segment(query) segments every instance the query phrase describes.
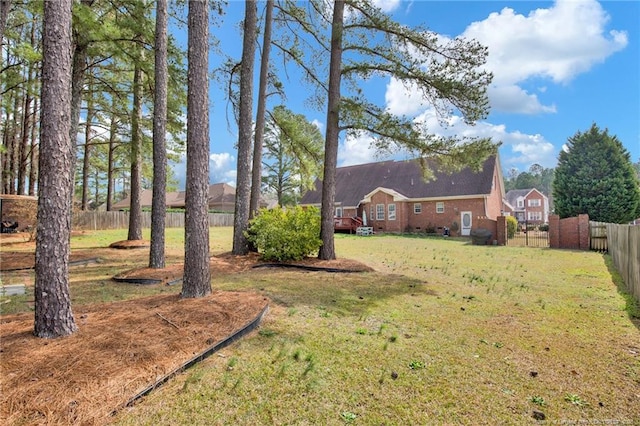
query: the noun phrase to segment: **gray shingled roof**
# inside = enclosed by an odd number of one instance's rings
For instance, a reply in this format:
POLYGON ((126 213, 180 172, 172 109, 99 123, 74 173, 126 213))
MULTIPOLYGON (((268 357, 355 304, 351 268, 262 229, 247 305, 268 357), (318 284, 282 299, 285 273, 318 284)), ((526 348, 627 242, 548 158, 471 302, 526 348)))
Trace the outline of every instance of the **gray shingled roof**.
MULTIPOLYGON (((391 189, 411 199, 424 198, 436 198, 456 196, 468 196, 489 194, 492 188, 494 167, 496 166, 496 156, 491 156, 485 162, 481 171, 475 174, 469 167, 457 173, 449 174, 436 172, 434 181, 425 182, 423 178, 420 164, 417 160, 399 161, 389 161, 336 168, 336 203, 341 203, 343 207, 357 206, 364 196, 379 187, 391 189)), ((320 204, 322 182, 317 179, 315 183, 315 189, 308 191, 302 198, 299 204, 320 204)))
POLYGON ((517 199, 520 197, 525 197, 528 193, 532 191, 532 189, 515 189, 507 192, 504 197, 507 202, 512 208, 517 209, 517 199))

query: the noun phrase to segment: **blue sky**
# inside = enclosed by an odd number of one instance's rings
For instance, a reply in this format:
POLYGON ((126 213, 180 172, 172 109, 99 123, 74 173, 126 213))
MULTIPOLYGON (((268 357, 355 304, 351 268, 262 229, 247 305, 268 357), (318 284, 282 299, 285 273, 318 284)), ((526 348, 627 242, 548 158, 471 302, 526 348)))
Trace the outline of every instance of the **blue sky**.
MULTIPOLYGON (((545 167, 556 167, 558 154, 569 137, 580 131, 587 131, 593 122, 618 138, 629 152, 634 163, 640 160, 640 1, 563 0, 554 2, 506 1, 425 1, 377 0, 377 4, 400 22, 409 26, 421 25, 448 38, 461 36, 478 40, 490 49, 486 68, 494 73, 494 79, 489 91, 491 110, 489 116, 472 127, 465 125, 456 114, 449 118, 450 128, 440 128, 431 108, 392 79, 378 79, 365 83, 366 90, 393 112, 410 115, 428 122, 433 133, 448 134, 452 132, 473 136, 489 137, 502 142, 500 156, 504 171, 514 168, 524 171, 535 162, 545 167)), ((228 122, 227 101, 217 83, 211 80, 211 111, 210 182, 226 182, 235 185, 237 125, 228 122)), ((231 0, 221 24, 210 30, 219 40, 222 51, 236 58, 240 57, 242 37, 237 25, 244 13, 244 2, 231 0)), ((383 160, 408 158, 402 153, 380 158, 369 146, 369 138, 347 139, 340 140, 338 165, 342 166, 383 160)), ((305 108, 304 89, 297 80, 285 82, 288 107, 317 124, 323 133, 327 112, 305 108)), ((183 190, 184 186, 184 162, 173 168, 183 190)), ((220 65, 220 56, 212 52, 210 63, 212 69, 220 65)), ((263 13, 264 2, 259 2, 259 14, 263 13)))

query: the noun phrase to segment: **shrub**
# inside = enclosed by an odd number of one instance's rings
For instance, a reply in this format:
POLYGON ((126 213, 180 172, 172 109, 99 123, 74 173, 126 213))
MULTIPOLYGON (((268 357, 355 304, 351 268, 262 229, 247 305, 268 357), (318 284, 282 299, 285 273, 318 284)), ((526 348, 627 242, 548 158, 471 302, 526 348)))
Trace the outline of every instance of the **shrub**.
POLYGON ((318 250, 322 243, 319 237, 320 231, 320 216, 317 208, 310 207, 305 209, 299 206, 285 210, 280 207, 269 209, 261 209, 257 216, 251 221, 246 235, 249 241, 255 245, 265 260, 285 261, 302 259, 318 250))
POLYGON ((538 227, 539 231, 543 231, 544 232, 549 231, 549 225, 547 224, 543 224, 538 227))
POLYGON ((517 230, 518 224, 518 222, 516 218, 512 216, 508 216, 506 217, 507 227, 507 236, 508 238, 512 238, 514 237, 517 230))

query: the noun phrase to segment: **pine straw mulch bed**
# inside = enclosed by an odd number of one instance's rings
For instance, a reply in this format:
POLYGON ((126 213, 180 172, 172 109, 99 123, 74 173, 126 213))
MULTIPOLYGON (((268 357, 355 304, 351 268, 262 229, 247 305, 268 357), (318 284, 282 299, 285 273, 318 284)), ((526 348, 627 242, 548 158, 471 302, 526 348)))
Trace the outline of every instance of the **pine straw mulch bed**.
POLYGON ((240 330, 257 318, 269 302, 260 294, 240 292, 215 292, 206 298, 182 299, 177 295, 162 295, 122 302, 74 307, 74 314, 79 331, 68 337, 56 339, 40 339, 33 336, 33 313, 28 313, 2 317, 0 324, 1 343, 0 384, 2 390, 0 416, 6 424, 105 424, 114 410, 122 407, 141 391, 201 353, 240 330))
MULTIPOLYGON (((180 299, 178 295, 161 295, 127 301, 74 307, 74 314, 79 331, 71 336, 57 339, 41 339, 33 336, 33 313, 0 316, 0 416, 6 424, 106 424, 113 412, 129 403, 136 395, 186 363, 250 324, 258 321, 270 302, 262 295, 246 292, 215 292, 208 297, 197 299, 180 299)), ((225 253, 211 258, 211 275, 241 272, 262 263, 257 254, 238 256, 225 253)), ((161 269, 137 268, 118 274, 124 277, 158 279, 166 283, 182 277, 182 264, 161 269)), ((310 258, 296 263, 303 266, 328 268, 353 272, 372 270, 359 262, 346 259, 327 261, 310 258)), ((33 254, 2 252, 2 267, 33 264, 33 254)), ((71 259, 81 260, 83 256, 100 254, 93 251, 72 253, 71 259)))

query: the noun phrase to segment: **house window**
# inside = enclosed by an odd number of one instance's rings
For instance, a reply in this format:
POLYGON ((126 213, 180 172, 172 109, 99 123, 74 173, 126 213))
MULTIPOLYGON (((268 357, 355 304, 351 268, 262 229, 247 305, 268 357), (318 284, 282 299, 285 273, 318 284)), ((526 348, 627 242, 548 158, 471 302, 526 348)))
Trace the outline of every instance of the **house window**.
POLYGON ((337 207, 335 210, 335 217, 341 217, 343 216, 343 212, 342 207, 337 207))
POLYGON ((422 210, 422 204, 420 203, 415 203, 414 206, 414 214, 421 214, 422 210))
POLYGON ((436 202, 436 213, 444 213, 444 202, 436 202))
POLYGON ((370 207, 369 219, 374 220, 375 216, 374 215, 374 208, 373 203, 370 207))
POLYGON ((540 207, 541 205, 541 200, 539 199, 529 199, 528 202, 528 206, 531 207, 540 207))
POLYGON ((519 208, 523 208, 524 206, 524 200, 522 199, 518 199, 517 202, 517 207, 519 208))
POLYGON ((376 220, 385 220, 385 213, 384 204, 377 204, 376 207, 376 220))
POLYGON ((528 221, 541 221, 542 219, 542 212, 538 211, 529 211, 528 213, 527 211, 528 221))
POLYGON ((394 204, 389 204, 388 207, 388 219, 391 220, 395 220, 396 218, 396 205, 394 204))

